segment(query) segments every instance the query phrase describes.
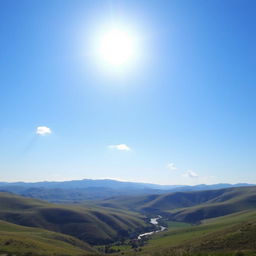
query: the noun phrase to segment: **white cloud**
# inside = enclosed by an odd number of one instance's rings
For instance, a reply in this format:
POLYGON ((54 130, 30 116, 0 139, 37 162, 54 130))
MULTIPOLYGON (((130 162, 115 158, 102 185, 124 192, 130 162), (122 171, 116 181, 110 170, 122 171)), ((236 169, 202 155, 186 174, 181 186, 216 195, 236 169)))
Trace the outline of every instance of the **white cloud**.
POLYGON ((129 151, 132 149, 125 144, 119 144, 117 145, 109 145, 109 148, 118 150, 123 151, 129 151))
POLYGON ((191 178, 195 178, 199 177, 197 173, 191 170, 187 170, 183 175, 185 177, 191 178))
POLYGON ((45 135, 53 133, 52 132, 50 128, 45 126, 38 126, 36 129, 36 134, 41 135, 45 135))
POLYGON ((167 166, 167 168, 173 171, 176 171, 177 169, 177 168, 174 163, 168 163, 167 166))

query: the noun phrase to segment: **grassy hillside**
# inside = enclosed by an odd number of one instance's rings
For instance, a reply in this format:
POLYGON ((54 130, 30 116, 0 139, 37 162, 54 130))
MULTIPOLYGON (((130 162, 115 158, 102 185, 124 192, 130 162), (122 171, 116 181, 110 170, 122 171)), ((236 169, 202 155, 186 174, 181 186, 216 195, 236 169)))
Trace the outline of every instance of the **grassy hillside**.
POLYGON ((148 225, 144 222, 139 214, 126 213, 118 210, 111 210, 100 207, 88 207, 69 205, 59 205, 48 203, 41 201, 22 197, 6 193, 0 193, 0 219, 17 224, 32 227, 38 227, 53 231, 71 235, 77 238, 90 243, 91 244, 101 244, 111 242, 122 236, 128 236, 130 233, 143 230, 148 225))
POLYGON ((169 218, 178 221, 182 221, 194 223, 198 222, 205 219, 222 216, 233 213, 256 208, 256 187, 251 187, 249 188, 239 188, 226 190, 225 192, 218 196, 202 204, 188 208, 166 211, 170 213, 169 218))
MULTIPOLYGON (((250 211, 245 211, 222 217, 206 220, 200 225, 193 226, 176 229, 171 229, 155 235, 150 239, 148 244, 142 248, 142 251, 137 252, 138 255, 157 256, 172 256, 207 255, 211 256, 218 255, 256 255, 256 213, 255 209, 250 211)), ((134 252, 127 252, 127 255, 134 255, 134 252)))
POLYGON ((114 197, 103 200, 97 202, 97 204, 101 206, 113 208, 117 209, 121 209, 137 211, 141 211, 141 210, 146 204, 151 202, 155 200, 160 197, 158 194, 153 194, 155 195, 137 196, 124 196, 114 197))
POLYGON ((0 253, 6 255, 6 253, 13 255, 29 255, 52 256, 71 255, 75 256, 90 255, 96 255, 96 251, 91 248, 88 244, 70 236, 48 231, 42 229, 36 228, 31 228, 17 225, 3 221, 0 221, 0 253))
POLYGON ((135 197, 130 197, 114 198, 101 201, 100 205, 116 208, 131 209, 149 214, 161 214, 168 217, 172 220, 190 222, 195 223, 203 219, 221 216, 240 211, 253 208, 256 208, 256 186, 250 187, 233 188, 207 191, 187 192, 179 192, 161 195, 155 195, 135 197))
POLYGON ((103 206, 111 207, 116 208, 130 209, 134 209, 138 211, 151 212, 157 212, 174 209, 180 208, 189 207, 203 203, 218 197, 224 193, 225 189, 219 190, 202 191, 190 192, 179 192, 171 193, 160 195, 157 194, 153 195, 141 196, 137 197, 133 196, 119 197, 112 198, 100 201, 99 204, 103 206))
MULTIPOLYGON (((246 255, 254 255, 252 250, 256 250, 256 187, 247 187, 194 192, 181 192, 162 195, 155 195, 135 197, 125 197, 115 198, 99 201, 100 206, 90 205, 64 205, 48 203, 43 201, 22 197, 6 193, 0 193, 0 219, 5 221, 29 227, 22 227, 1 221, 0 229, 0 251, 12 252, 18 248, 38 248, 37 252, 44 248, 48 251, 48 246, 53 246, 52 252, 63 252, 57 248, 62 242, 66 243, 62 249, 68 251, 62 255, 79 255, 80 251, 90 252, 90 246, 80 241, 86 241, 93 245, 115 242, 120 238, 129 237, 134 238, 137 232, 141 233, 151 226, 143 220, 140 213, 130 212, 127 209, 145 213, 149 215, 161 214, 169 220, 170 227, 168 231, 161 232, 153 236, 146 245, 136 252, 129 246, 129 250, 120 252, 129 255, 135 254, 153 256, 174 256, 205 255, 233 255, 238 251, 242 251, 246 255), (194 225, 186 225, 186 223, 177 223, 177 221, 189 222, 194 225), (21 233, 17 230, 17 226, 22 229, 21 233), (42 230, 38 228, 46 229, 51 231, 42 230), (62 235, 67 234, 74 237, 62 235), (27 238, 22 241, 22 237, 27 238), (50 242, 44 244, 46 240, 50 242), (59 232, 54 233, 49 231, 59 232)), ((24 249, 24 253, 28 252, 24 249)))

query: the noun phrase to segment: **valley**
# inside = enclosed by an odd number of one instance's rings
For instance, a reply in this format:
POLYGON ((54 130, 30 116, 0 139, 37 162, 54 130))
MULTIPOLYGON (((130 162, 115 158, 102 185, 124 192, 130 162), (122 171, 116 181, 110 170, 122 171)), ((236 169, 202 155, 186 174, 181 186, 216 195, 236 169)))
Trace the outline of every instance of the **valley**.
POLYGON ((102 254, 125 255, 146 255, 151 256, 164 255, 169 256, 197 255, 202 252, 206 255, 234 255, 238 252, 242 255, 253 255, 256 248, 254 237, 256 236, 256 186, 247 186, 201 191, 187 191, 145 195, 122 195, 104 199, 84 201, 80 203, 53 203, 0 191, 0 252, 12 255, 53 255, 97 255, 102 254))

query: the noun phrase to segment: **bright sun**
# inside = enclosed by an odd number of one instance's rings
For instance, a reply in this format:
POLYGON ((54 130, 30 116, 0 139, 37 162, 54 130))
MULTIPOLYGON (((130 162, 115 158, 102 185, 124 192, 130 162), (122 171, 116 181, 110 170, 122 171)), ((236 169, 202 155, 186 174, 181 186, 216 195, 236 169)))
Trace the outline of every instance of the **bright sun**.
POLYGON ((105 62, 114 66, 119 66, 125 64, 134 56, 135 52, 135 43, 133 37, 126 32, 118 29, 112 29, 103 35, 100 41, 100 54, 103 59, 105 62))

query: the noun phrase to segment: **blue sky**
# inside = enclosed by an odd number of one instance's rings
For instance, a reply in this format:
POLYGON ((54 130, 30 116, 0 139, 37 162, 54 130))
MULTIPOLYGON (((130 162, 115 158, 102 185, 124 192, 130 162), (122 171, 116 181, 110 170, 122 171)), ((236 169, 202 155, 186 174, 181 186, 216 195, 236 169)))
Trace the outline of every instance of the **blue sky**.
POLYGON ((42 1, 26 0, 3 0, 0 4, 0 89, 0 168, 2 181, 15 181, 64 180, 90 178, 110 178, 166 184, 189 184, 231 182, 245 182, 256 183, 256 117, 255 113, 256 103, 255 69, 256 65, 256 1, 229 0, 129 1, 110 1, 46 0, 42 1), (108 66, 95 54, 97 38, 114 24, 131 32, 137 43, 136 56, 130 60, 129 65, 117 69, 108 66))

